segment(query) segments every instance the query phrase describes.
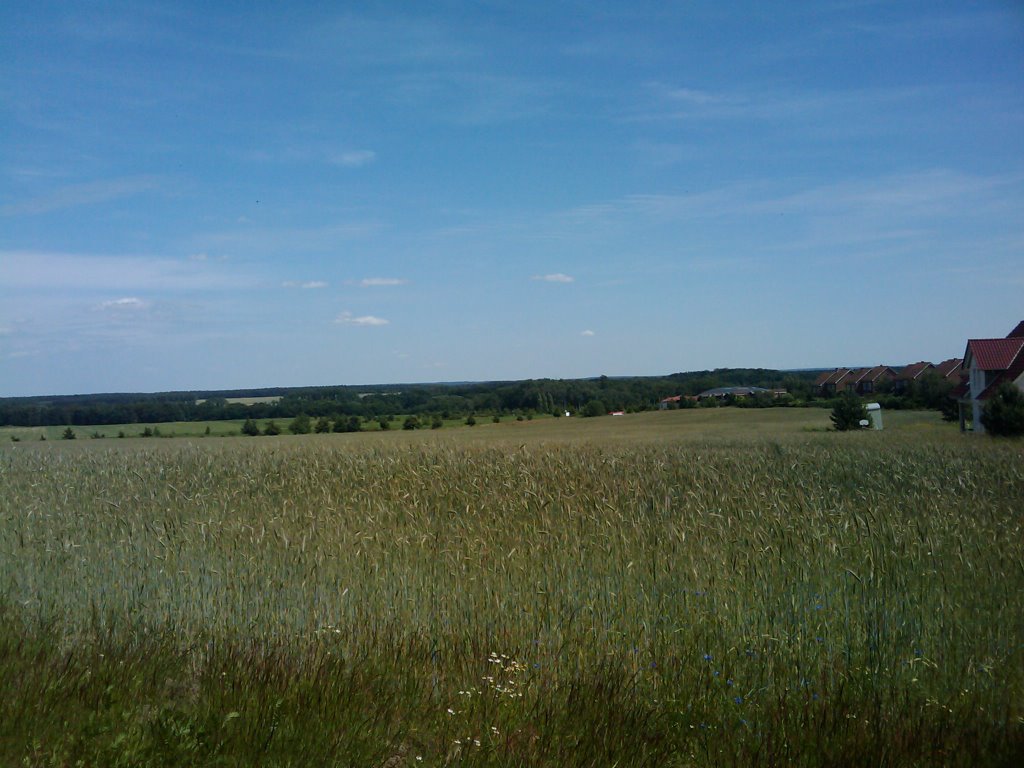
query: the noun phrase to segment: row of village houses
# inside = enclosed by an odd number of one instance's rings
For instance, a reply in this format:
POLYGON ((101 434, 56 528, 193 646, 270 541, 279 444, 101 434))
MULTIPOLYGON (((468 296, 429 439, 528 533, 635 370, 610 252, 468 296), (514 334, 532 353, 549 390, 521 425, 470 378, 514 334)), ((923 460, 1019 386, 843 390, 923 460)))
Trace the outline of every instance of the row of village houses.
MULTIPOLYGON (((953 358, 934 365, 923 361, 909 365, 898 371, 892 367, 881 365, 870 368, 849 369, 843 368, 823 372, 814 383, 818 394, 824 397, 831 397, 847 392, 853 392, 859 395, 870 395, 880 391, 883 382, 892 382, 892 391, 898 394, 906 392, 910 385, 931 371, 957 385, 965 375, 962 358, 953 358)), ((710 389, 693 396, 675 396, 663 398, 658 405, 662 409, 673 407, 684 399, 699 401, 710 399, 722 400, 731 397, 739 399, 754 396, 767 396, 778 398, 787 394, 786 389, 769 389, 752 386, 735 386, 710 389)))
POLYGON ((860 395, 869 395, 880 391, 881 385, 885 382, 892 382, 892 391, 898 394, 905 392, 911 384, 931 372, 956 384, 960 383, 964 371, 962 358, 953 358, 937 364, 923 361, 906 366, 898 371, 891 367, 883 365, 867 368, 852 369, 842 368, 824 372, 818 378, 815 383, 819 395, 827 397, 850 391, 860 395))
MULTIPOLYGON (((977 433, 985 432, 980 417, 985 402, 1006 382, 1024 391, 1024 321, 1020 321, 1005 337, 968 340, 963 358, 954 358, 935 364, 923 361, 906 366, 899 371, 885 365, 854 369, 842 368, 823 372, 815 382, 819 395, 829 397, 848 392, 864 395, 878 393, 885 382, 891 382, 893 393, 907 392, 912 383, 931 373, 954 383, 951 395, 958 403, 960 431, 970 428, 977 433)), ((757 387, 723 387, 705 391, 689 399, 698 400, 733 397, 740 398, 758 395, 783 396, 786 390, 770 390, 757 387)), ((663 409, 676 406, 684 396, 675 396, 663 399, 658 406, 663 409)))
POLYGON ((907 366, 898 373, 886 365, 865 369, 840 369, 823 373, 816 382, 820 394, 830 396, 849 391, 862 395, 868 395, 878 391, 880 383, 892 380, 894 392, 906 391, 910 384, 931 371, 955 383, 951 395, 958 403, 960 430, 971 428, 976 434, 985 432, 980 417, 986 401, 992 397, 1003 384, 1009 383, 1024 391, 1024 321, 1020 321, 1005 337, 974 339, 968 339, 963 358, 954 358, 935 365, 923 361, 907 366))

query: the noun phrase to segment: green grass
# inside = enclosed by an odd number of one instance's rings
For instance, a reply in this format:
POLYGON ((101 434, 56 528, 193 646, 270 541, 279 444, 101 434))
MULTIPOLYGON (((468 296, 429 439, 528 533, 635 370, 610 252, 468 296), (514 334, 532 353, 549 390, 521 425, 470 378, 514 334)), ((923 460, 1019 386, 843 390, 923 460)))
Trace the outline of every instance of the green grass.
MULTIPOLYGON (((522 437, 529 440, 549 440, 559 442, 589 440, 626 442, 699 437, 703 436, 728 437, 778 436, 799 432, 826 432, 830 430, 829 411, 822 409, 752 409, 718 408, 639 413, 616 417, 554 419, 547 415, 539 415, 531 420, 516 421, 514 416, 505 415, 499 424, 493 424, 489 416, 479 416, 475 427, 466 427, 462 418, 444 420, 444 429, 481 430, 476 436, 463 435, 455 439, 488 442, 498 438, 513 440, 522 437)), ((159 431, 161 437, 206 437, 206 429, 210 430, 209 438, 239 436, 244 420, 122 424, 72 427, 77 440, 89 440, 98 435, 102 438, 139 438, 146 428, 159 431)), ((899 432, 910 429, 952 435, 957 431, 955 425, 943 422, 935 411, 886 411, 884 417, 886 432, 899 432)), ((66 428, 62 425, 45 427, 0 427, 0 444, 15 439, 24 442, 60 440, 66 428)), ((389 433, 402 432, 403 416, 397 416, 390 421, 389 433)), ((286 437, 290 419, 274 419, 286 437)), ((366 432, 381 431, 375 420, 362 425, 366 432)), ((429 419, 420 418, 424 426, 421 432, 429 433, 429 419)), ((256 419, 261 430, 273 419, 256 419)), ((332 437, 352 439, 351 435, 332 433, 332 437)))
MULTIPOLYGON (((147 428, 158 433, 158 437, 166 438, 183 437, 227 437, 240 435, 244 419, 225 420, 120 424, 71 427, 78 440, 120 438, 123 432, 124 438, 140 438, 147 428)), ((15 437, 17 441, 26 442, 45 440, 61 440, 67 427, 63 425, 40 427, 0 427, 0 441, 10 441, 15 437)), ((275 421, 284 434, 288 435, 288 425, 292 419, 284 418, 254 420, 262 431, 270 421, 275 421)), ((379 431, 377 421, 364 424, 365 431, 379 431)), ((390 430, 401 429, 402 418, 390 421, 390 430)))
POLYGON ((883 433, 828 434, 828 411, 708 409, 609 418, 487 422, 473 428, 269 438, 20 442, 0 447, 0 764, 36 766, 293 765, 1010 765, 1024 757, 1024 445, 964 436, 931 414, 888 413, 883 433))

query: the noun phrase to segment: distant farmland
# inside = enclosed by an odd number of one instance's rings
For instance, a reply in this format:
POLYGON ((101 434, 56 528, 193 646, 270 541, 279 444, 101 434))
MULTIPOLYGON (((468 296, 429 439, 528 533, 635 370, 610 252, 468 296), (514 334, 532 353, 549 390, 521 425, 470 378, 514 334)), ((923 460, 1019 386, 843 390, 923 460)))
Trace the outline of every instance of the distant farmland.
MULTIPOLYGON (((281 400, 281 396, 267 396, 263 397, 230 397, 224 398, 224 402, 244 405, 265 404, 276 404, 281 400)), ((205 399, 198 399, 194 402, 198 405, 208 401, 205 399)))

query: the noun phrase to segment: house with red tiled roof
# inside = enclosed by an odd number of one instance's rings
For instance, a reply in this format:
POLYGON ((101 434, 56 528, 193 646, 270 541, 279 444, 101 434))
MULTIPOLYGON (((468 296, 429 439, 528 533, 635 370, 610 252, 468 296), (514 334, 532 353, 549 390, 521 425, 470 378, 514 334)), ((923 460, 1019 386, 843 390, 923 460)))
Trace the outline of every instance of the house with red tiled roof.
POLYGON ((914 382, 918 381, 927 372, 935 370, 935 366, 929 362, 921 361, 906 366, 894 377, 894 392, 897 394, 902 394, 906 392, 914 382))
POLYGON ((855 391, 859 395, 874 394, 878 389, 879 384, 885 381, 895 379, 896 373, 889 366, 879 365, 871 368, 858 369, 852 372, 842 382, 843 389, 855 391))
POLYGON ((1020 322, 1006 338, 978 339, 968 340, 963 361, 963 367, 967 373, 966 379, 957 391, 961 431, 965 431, 968 413, 975 433, 984 433, 981 416, 985 401, 991 397, 1003 383, 1012 383, 1024 392, 1024 322, 1020 322))
POLYGON ((659 401, 659 410, 666 410, 675 407, 683 407, 683 401, 696 401, 697 397, 690 395, 678 395, 667 397, 659 401))
POLYGON ((963 368, 964 360, 961 358, 954 358, 943 361, 934 367, 939 375, 958 384, 965 373, 963 368))
POLYGON ((824 371, 818 378, 815 383, 819 394, 824 397, 829 397, 837 394, 842 391, 843 383, 847 377, 851 374, 851 370, 844 368, 839 368, 832 371, 824 371))

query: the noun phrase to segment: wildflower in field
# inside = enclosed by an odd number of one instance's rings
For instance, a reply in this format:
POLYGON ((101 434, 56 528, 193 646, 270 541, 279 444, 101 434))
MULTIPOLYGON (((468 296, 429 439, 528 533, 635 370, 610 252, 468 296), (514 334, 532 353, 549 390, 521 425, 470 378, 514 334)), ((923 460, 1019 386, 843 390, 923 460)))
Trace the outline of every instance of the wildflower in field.
POLYGON ((713 659, 713 655, 709 653, 705 653, 703 657, 703 660, 708 661, 712 661, 713 659))

